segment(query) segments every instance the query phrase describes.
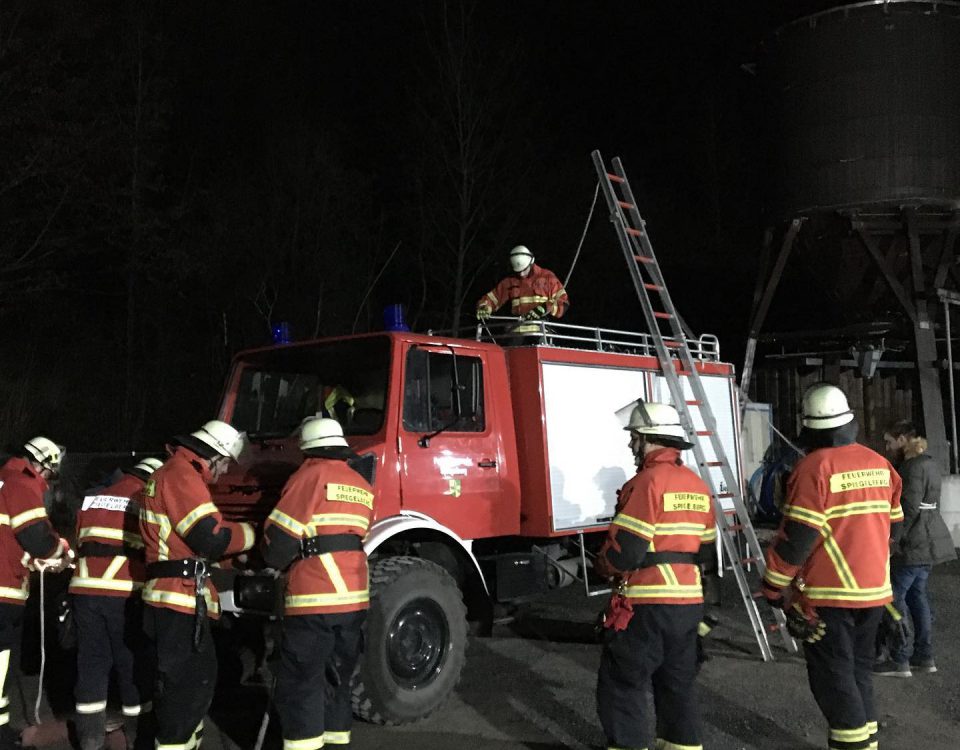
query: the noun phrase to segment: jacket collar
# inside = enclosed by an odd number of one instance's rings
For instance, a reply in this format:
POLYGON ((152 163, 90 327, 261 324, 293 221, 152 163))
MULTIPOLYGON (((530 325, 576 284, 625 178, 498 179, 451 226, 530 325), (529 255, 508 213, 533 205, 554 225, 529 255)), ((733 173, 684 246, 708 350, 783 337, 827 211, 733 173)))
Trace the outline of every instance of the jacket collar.
POLYGON ((682 462, 680 458, 680 452, 677 448, 662 447, 645 455, 641 468, 648 468, 656 464, 671 464, 678 465, 682 462))
POLYGON ((190 449, 183 446, 178 446, 174 449, 173 458, 180 458, 188 462, 201 476, 205 483, 210 484, 212 480, 212 476, 210 471, 209 462, 190 449))
POLYGON ((22 457, 15 457, 8 460, 6 466, 12 470, 17 472, 21 472, 31 478, 40 482, 44 493, 48 487, 47 480, 38 472, 30 461, 22 457))

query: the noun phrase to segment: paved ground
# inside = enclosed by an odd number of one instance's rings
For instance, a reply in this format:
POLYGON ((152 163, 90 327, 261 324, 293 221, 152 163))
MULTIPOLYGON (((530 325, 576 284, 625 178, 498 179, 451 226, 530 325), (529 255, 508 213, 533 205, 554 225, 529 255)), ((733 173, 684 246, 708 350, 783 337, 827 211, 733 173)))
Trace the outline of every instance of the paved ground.
MULTIPOLYGON (((353 750, 383 748, 437 750, 461 747, 474 749, 582 750, 601 746, 603 742, 595 716, 594 688, 600 648, 592 642, 590 623, 602 602, 586 599, 575 589, 565 589, 543 602, 522 608, 515 623, 497 626, 493 637, 470 641, 468 664, 457 692, 437 714, 415 725, 389 729, 362 724, 355 725, 353 750)), ((710 642, 711 660, 705 665, 699 680, 705 747, 711 750, 808 750, 825 747, 825 726, 809 693, 802 659, 779 654, 776 663, 764 664, 750 638, 745 614, 731 602, 710 642)), ((935 629, 939 673, 905 680, 875 680, 882 732, 881 747, 956 750, 960 741, 960 563, 937 568, 931 582, 937 614, 935 629)), ((204 746, 210 750, 251 749, 265 701, 262 690, 220 691, 204 746)), ((280 746, 273 721, 266 746, 272 750, 280 746)), ((49 747, 67 748, 51 725, 49 747)))

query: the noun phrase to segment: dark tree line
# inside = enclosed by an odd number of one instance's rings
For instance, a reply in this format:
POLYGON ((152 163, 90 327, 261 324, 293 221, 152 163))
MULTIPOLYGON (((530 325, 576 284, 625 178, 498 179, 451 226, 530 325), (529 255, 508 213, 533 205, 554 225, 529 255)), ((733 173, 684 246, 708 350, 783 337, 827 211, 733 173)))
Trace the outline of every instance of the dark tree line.
MULTIPOLYGON (((682 288, 693 268, 722 268, 758 234, 751 195, 755 171, 743 143, 751 137, 749 83, 716 27, 724 12, 704 1, 688 16, 651 8, 624 18, 614 6, 576 12, 553 3, 497 4, 424 0, 414 3, 199 2, 0 0, 0 445, 43 431, 80 451, 150 447, 212 415, 232 354, 243 348, 268 344, 273 326, 286 320, 296 339, 379 329, 384 304, 403 303, 415 328, 458 328, 472 319, 473 301, 503 273, 507 249, 528 243, 544 264, 566 277, 594 189, 589 149, 621 154, 639 186, 658 241, 672 248, 674 286, 682 288), (662 45, 650 46, 650 28, 661 28, 662 45)), ((640 321, 600 207, 571 283, 574 322, 636 328, 640 321)), ((716 313, 686 308, 691 324, 712 326, 716 313)))

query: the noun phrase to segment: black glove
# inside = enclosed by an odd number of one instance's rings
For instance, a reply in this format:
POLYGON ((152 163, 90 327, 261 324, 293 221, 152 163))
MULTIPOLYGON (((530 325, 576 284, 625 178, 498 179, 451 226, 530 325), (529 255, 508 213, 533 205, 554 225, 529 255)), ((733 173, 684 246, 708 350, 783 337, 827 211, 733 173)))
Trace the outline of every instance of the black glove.
POLYGON ((698 673, 702 664, 710 658, 705 649, 704 643, 705 639, 709 634, 719 623, 719 619, 716 615, 710 614, 706 614, 698 626, 697 645, 697 669, 698 673))
POLYGON ((884 606, 886 611, 884 616, 886 633, 887 644, 891 651, 902 651, 907 645, 910 638, 909 628, 906 620, 893 604, 889 603, 884 606))
POLYGON ((826 625, 815 612, 811 615, 805 614, 798 604, 785 611, 787 629, 791 636, 806 643, 815 643, 821 640, 826 631, 826 625))

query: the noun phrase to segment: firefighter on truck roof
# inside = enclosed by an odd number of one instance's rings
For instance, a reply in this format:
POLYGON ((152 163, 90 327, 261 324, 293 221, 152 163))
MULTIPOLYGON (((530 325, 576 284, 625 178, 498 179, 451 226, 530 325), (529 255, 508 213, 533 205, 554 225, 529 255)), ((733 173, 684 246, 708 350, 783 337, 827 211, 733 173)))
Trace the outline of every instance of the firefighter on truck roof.
POLYGON ((25 603, 29 595, 29 570, 62 571, 70 564, 73 554, 67 542, 56 533, 49 520, 44 505, 44 494, 48 487, 48 481, 58 476, 64 449, 46 437, 36 437, 26 443, 20 456, 9 459, 0 469, 0 750, 12 750, 20 747, 19 733, 11 729, 8 690, 11 652, 19 643, 25 603))
POLYGON ((349 745, 351 736, 351 678, 362 649, 361 630, 369 604, 367 559, 362 544, 374 513, 372 487, 349 463, 357 458, 345 441, 340 424, 334 419, 314 418, 304 423, 299 444, 306 460, 287 481, 279 501, 266 522, 261 548, 266 564, 280 571, 289 567, 275 700, 280 719, 285 750, 315 750, 326 745, 349 745))
POLYGON ((145 606, 144 626, 150 643, 150 656, 156 677, 154 703, 158 750, 193 750, 200 745, 204 717, 212 701, 217 673, 217 661, 208 618, 219 616, 218 596, 210 576, 210 567, 221 558, 251 549, 255 540, 252 525, 224 521, 212 500, 208 485, 217 480, 240 455, 245 437, 230 425, 214 419, 190 435, 175 438, 171 457, 154 473, 144 489, 140 518, 146 561, 146 582, 142 595, 145 606))
POLYGON ((694 685, 697 669, 698 630, 703 618, 703 585, 713 588, 716 581, 716 533, 713 500, 705 483, 681 462, 681 451, 691 447, 674 406, 638 400, 626 424, 639 472, 620 490, 616 513, 594 565, 599 574, 614 579, 619 586, 604 617, 603 644, 597 687, 598 714, 609 748, 645 748, 647 736, 646 693, 652 682, 656 712, 656 748, 671 750, 695 750, 701 748, 694 685))
POLYGON ((120 479, 96 494, 84 497, 77 519, 78 562, 69 586, 77 631, 77 680, 75 686, 76 712, 75 725, 81 750, 101 750, 105 747, 106 713, 111 669, 115 672, 120 692, 128 748, 152 748, 152 733, 146 725, 150 721, 152 685, 144 647, 142 602, 139 595, 144 581, 143 541, 139 529, 140 494, 146 482, 162 462, 155 458, 146 458, 125 472, 120 479))
POLYGON ((495 287, 478 301, 476 309, 477 319, 483 321, 509 302, 511 315, 530 320, 539 320, 547 317, 562 318, 569 306, 569 298, 561 282, 552 272, 535 264, 535 259, 531 251, 523 245, 518 245, 511 250, 509 258, 513 274, 502 279, 495 287))
POLYGON ((809 452, 797 464, 790 478, 778 536, 767 552, 763 592, 773 606, 785 608, 791 634, 803 641, 810 688, 829 725, 827 747, 837 750, 867 750, 878 747, 878 727, 871 682, 876 633, 885 605, 893 601, 889 573, 890 539, 899 537, 903 516, 900 504, 901 481, 889 461, 856 441, 857 425, 844 393, 836 387, 822 382, 809 388, 803 398, 802 441, 809 452))

